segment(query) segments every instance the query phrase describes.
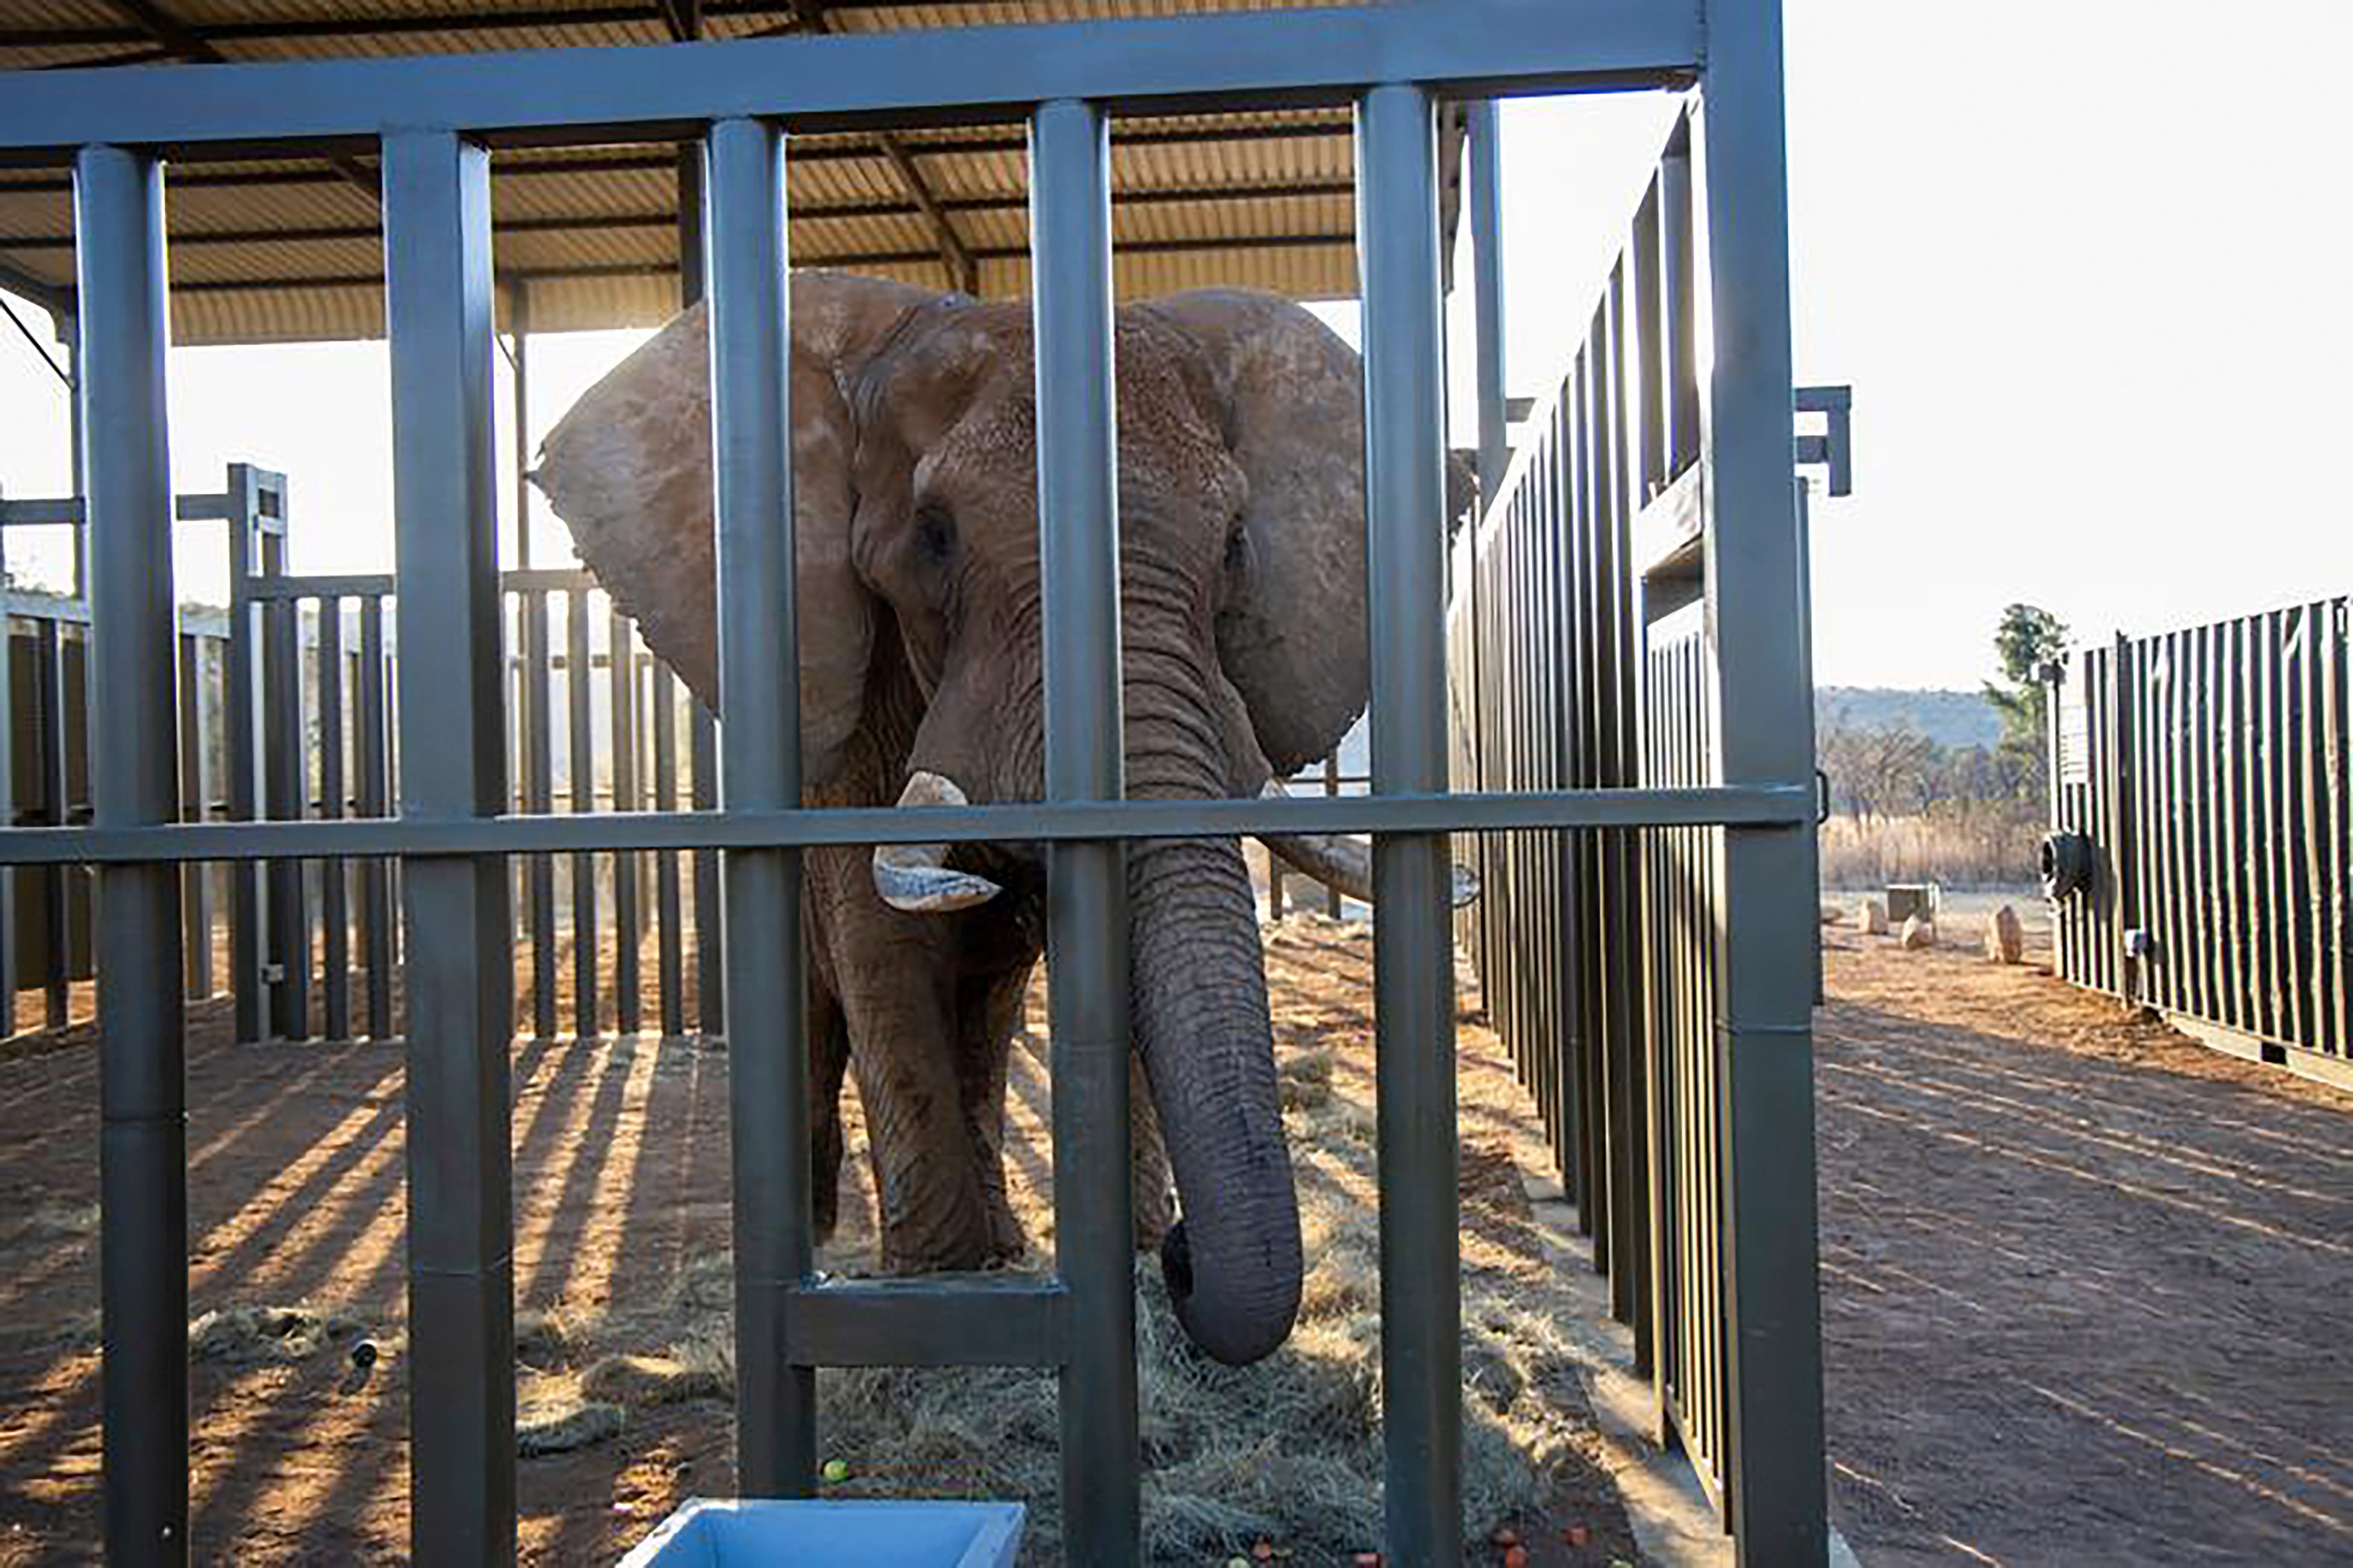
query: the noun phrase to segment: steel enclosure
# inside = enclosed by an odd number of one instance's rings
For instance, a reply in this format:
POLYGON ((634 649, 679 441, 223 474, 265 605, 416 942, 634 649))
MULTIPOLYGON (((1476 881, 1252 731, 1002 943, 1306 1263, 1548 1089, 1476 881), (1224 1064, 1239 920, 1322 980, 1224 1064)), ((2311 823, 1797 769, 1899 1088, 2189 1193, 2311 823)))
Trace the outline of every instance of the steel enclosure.
MULTIPOLYGON (((405 885, 414 1556, 434 1563, 510 1560, 515 1548, 508 1052, 513 916, 504 856, 626 850, 724 851, 726 1018, 732 1024, 739 1480, 746 1494, 807 1491, 814 1479, 814 1368, 820 1361, 1057 1365, 1062 1371, 1066 1515, 1073 1560, 1131 1562, 1138 1551, 1133 1303, 1126 1191, 1124 839, 1174 834, 1371 830, 1376 928, 1388 1561, 1459 1559, 1461 1518, 1454 1016, 1447 865, 1451 832, 1510 835, 1483 848, 1493 886, 1543 913, 1525 932, 1483 916, 1478 946, 1489 973, 1508 973, 1511 1029, 1601 1029, 1613 1040, 1531 1075, 1567 1167, 1619 1268, 1650 1270, 1651 1151, 1719 1198, 1662 1264, 1718 1280, 1722 1476, 1735 1532, 1751 1561, 1822 1557, 1806 986, 1811 928, 1809 710, 1793 508, 1778 8, 1489 3, 981 30, 934 42, 861 37, 157 73, 135 100, 63 71, 10 85, 0 159, 79 159, 91 446, 120 469, 94 482, 101 654, 172 693, 170 580, 124 552, 165 526, 158 175, 107 142, 230 157, 260 147, 382 145, 396 493, 396 662, 386 652, 375 584, 250 585, 239 625, 359 601, 358 704, 396 673, 398 817, 175 822, 169 724, 109 718, 94 827, 10 828, 0 864, 98 863, 110 895, 100 1003, 109 1011, 109 1335, 132 1335, 120 1366, 180 1400, 118 1413, 110 1393, 107 1489, 128 1531, 168 1528, 185 1553, 177 997, 138 996, 160 959, 176 974, 179 861, 395 858, 405 885), (1355 102, 1359 125, 1374 794, 1279 801, 1123 801, 1105 115, 1145 109, 1355 102), (787 130, 1030 117, 1048 705, 1047 800, 906 812, 800 806, 790 476, 783 134, 787 130), (495 566, 488 146, 705 138, 723 688, 715 810, 545 813, 549 703, 526 671, 532 735, 521 801, 509 788, 501 583, 495 566), (1050 843, 1060 1279, 827 1286, 811 1274, 799 856, 804 847, 1027 838, 1050 843), (1524 520, 1488 563, 1498 605, 1453 632, 1479 650, 1477 778, 1498 791, 1450 792, 1435 105, 1441 99, 1684 84, 1709 55, 1688 155, 1700 165, 1652 198, 1661 238, 1598 306, 1588 357, 1548 417, 1556 454, 1521 458, 1488 499, 1482 532, 1524 520), (1641 971, 1667 906, 1686 927, 1659 950, 1681 965, 1690 1073, 1719 1068, 1720 1169, 1696 1128, 1670 1130, 1632 1037, 1659 978, 1641 971), (1643 663, 1634 575, 1654 557, 1644 518, 1661 524, 1683 564, 1657 572, 1641 613, 1704 592, 1712 630, 1674 671, 1643 663), (1643 680, 1685 679, 1705 742, 1642 767, 1625 693, 1643 680), (1695 312, 1670 310, 1658 341, 1627 322, 1704 289, 1713 368, 1697 375, 1695 312), (1630 341, 1642 363, 1678 367, 1635 421, 1625 412, 1630 341), (1579 1134, 1649 1114, 1651 1142, 1609 1150, 1579 1134), (1681 833, 1689 855, 1639 854, 1622 831, 1681 833), (132 1163, 115 1164, 117 1110, 137 1110, 132 1163), (164 1310, 114 1314, 117 1295, 153 1285, 164 1310)), ((284 694, 249 656, 232 683, 236 722, 265 729, 284 694)), ((568 697, 587 691, 594 657, 580 594, 570 604, 568 697)), ((636 692, 634 653, 610 637, 615 691, 636 692)))
POLYGON ((2053 905, 2056 972, 2073 983, 2159 1010, 2207 1044, 2338 1083, 2353 1082, 2353 1014, 2348 1014, 2348 954, 2353 948, 2353 791, 2348 688, 2353 601, 2339 596, 2211 623, 2084 646, 2049 673, 2051 829, 2090 841, 2090 883, 2053 905))

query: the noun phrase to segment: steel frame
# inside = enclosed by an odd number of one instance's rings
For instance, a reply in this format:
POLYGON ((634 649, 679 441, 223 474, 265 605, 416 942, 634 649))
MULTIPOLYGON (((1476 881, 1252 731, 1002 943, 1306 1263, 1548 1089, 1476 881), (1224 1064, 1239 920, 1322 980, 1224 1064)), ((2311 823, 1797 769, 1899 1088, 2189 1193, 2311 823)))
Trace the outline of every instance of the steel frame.
POLYGON ((1074 1563, 1133 1562, 1139 1551, 1126 1197, 1122 840, 1155 834, 1370 828, 1375 832, 1388 1562, 1451 1562, 1460 1552, 1458 1330, 1448 832, 1531 826, 1716 824, 1721 1014, 1735 1177, 1727 1194, 1736 1467, 1730 1507, 1752 1562, 1823 1559, 1808 978, 1811 704, 1800 680, 1799 558, 1791 478, 1779 9, 1771 0, 1499 2, 534 54, 223 67, 122 78, 72 70, 23 75, 0 104, 0 163, 72 163, 95 582, 92 613, 114 700, 96 734, 99 821, 90 830, 0 833, 0 863, 101 865, 108 1551, 121 1563, 185 1561, 185 1234, 178 861, 289 855, 404 856, 409 966, 408 1118, 414 1555, 435 1563, 512 1561, 515 1543, 507 1047, 512 965, 504 855, 532 850, 717 846, 726 851, 728 1008, 733 1051, 740 1487, 747 1494, 805 1494, 814 1487, 813 1366, 823 1360, 1048 1363, 1063 1371, 1066 1552, 1074 1563), (1440 100, 1683 85, 1704 76, 1706 277, 1715 364, 1699 438, 1720 738, 1712 788, 1448 795, 1435 107, 1440 100), (1108 114, 1354 104, 1358 137, 1373 646, 1374 795, 1281 802, 1120 801, 1106 122, 1108 114), (1038 276, 1041 551, 1045 562, 1049 800, 938 812, 803 810, 795 693, 790 476, 784 429, 786 132, 1028 119, 1038 276), (396 447, 403 740, 398 821, 174 825, 161 158, 381 152, 396 447), (701 139, 705 154, 720 543, 724 801, 714 812, 506 818, 491 456, 489 146, 701 139), (1060 1279, 1043 1285, 954 1279, 844 1287, 811 1277, 797 852, 807 844, 1021 837, 1050 842, 1060 1279))

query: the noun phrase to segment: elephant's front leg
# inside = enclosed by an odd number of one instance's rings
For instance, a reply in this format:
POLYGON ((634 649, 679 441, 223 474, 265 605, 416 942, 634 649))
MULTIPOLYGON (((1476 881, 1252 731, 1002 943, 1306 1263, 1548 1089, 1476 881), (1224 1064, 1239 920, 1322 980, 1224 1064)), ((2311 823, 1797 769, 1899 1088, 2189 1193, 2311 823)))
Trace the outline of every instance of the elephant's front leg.
POLYGON ((1008 1201, 1005 1167, 1006 1104, 1011 1038, 1018 1030, 1035 962, 1032 959, 1009 968, 968 978, 961 991, 958 1068, 965 1120, 971 1133, 978 1177, 987 1214, 991 1250, 998 1261, 1018 1258, 1027 1250, 1026 1236, 1008 1201))
POLYGON ((980 1177, 956 1063, 958 1040, 957 971, 954 942, 944 923, 895 915, 871 898, 868 908, 846 910, 835 931, 836 971, 849 1038, 850 1063, 863 1107, 877 1202, 882 1266, 890 1272, 913 1273, 977 1268, 994 1256, 989 1205, 980 1177))

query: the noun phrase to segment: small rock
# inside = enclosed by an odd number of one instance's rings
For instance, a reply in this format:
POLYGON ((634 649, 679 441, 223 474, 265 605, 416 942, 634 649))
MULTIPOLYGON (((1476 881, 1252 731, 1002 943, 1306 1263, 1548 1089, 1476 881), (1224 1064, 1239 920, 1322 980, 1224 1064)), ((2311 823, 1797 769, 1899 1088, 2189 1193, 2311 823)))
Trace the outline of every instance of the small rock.
POLYGON ((1935 947, 1936 941, 1936 932, 1933 922, 1917 915, 1912 915, 1905 921, 1899 938, 1901 947, 1906 950, 1921 950, 1935 947))
POLYGON ((2023 934, 2021 920, 2013 906, 2006 904, 1998 908, 1988 922, 1985 941, 1985 955, 1992 962, 2013 965, 2021 962, 2023 954, 2023 934))
POLYGON ((1884 904, 1879 898, 1866 897, 1859 902, 1854 914, 1854 928, 1865 935, 1884 936, 1888 930, 1888 918, 1884 904))
POLYGON ((1589 1527, 1582 1523, 1569 1525, 1564 1532, 1566 1542, 1572 1548, 1582 1550, 1589 1543, 1590 1536, 1589 1527))
POLYGON ((524 1457, 541 1457, 585 1448, 616 1436, 623 1430, 624 1414, 620 1405, 603 1402, 588 1402, 521 1421, 517 1427, 518 1453, 524 1457))

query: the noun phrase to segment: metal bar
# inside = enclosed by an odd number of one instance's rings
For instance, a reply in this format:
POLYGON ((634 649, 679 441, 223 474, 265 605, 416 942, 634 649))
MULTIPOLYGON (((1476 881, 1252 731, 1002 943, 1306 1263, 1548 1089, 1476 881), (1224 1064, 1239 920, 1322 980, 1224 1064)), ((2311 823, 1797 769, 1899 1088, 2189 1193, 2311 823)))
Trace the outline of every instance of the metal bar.
MULTIPOLYGON (((1323 792, 1326 798, 1337 797, 1339 782, 1337 756, 1336 752, 1324 758, 1323 771, 1323 792)), ((1325 914, 1332 919, 1339 919, 1343 915, 1344 899, 1338 888, 1327 884, 1325 889, 1325 914)), ((1274 863, 1271 858, 1270 866, 1274 863)))
MULTIPOLYGON (((85 514, 81 497, 65 497, 0 500, 0 528, 13 527, 80 525, 85 514)), ((70 248, 74 242, 69 238, 62 243, 70 248)))
MULTIPOLYGON (((348 800, 345 767, 346 735, 344 726, 343 603, 331 597, 319 604, 317 711, 320 742, 320 816, 332 821, 346 816, 348 800)), ((321 861, 321 923, 322 927, 323 1026, 325 1039, 339 1041, 350 1039, 349 923, 346 864, 339 859, 321 861)))
MULTIPOLYGON (((511 1563, 515 1553, 515 1464, 509 1069, 512 980, 504 866, 494 856, 413 857, 405 865, 408 1039, 406 1075, 412 1557, 435 1563, 511 1563)), ((488 152, 444 131, 392 133, 383 141, 386 311, 391 359, 399 637, 400 805, 409 821, 458 821, 499 812, 505 798, 492 424, 492 302, 488 152)))
MULTIPOLYGON (((274 821, 303 820, 305 750, 300 673, 301 653, 298 602, 280 599, 263 608, 261 654, 261 771, 267 815, 274 821)), ((310 1035, 308 1000, 311 975, 311 936, 302 864, 288 858, 272 863, 266 870, 266 962, 272 967, 268 1028, 276 1038, 297 1041, 310 1035)), ((286 541, 281 534, 264 534, 260 544, 265 575, 282 572, 286 541)))
MULTIPOLYGON (((527 735, 526 812, 544 817, 553 811, 553 722, 552 642, 547 592, 525 589, 522 597, 523 656, 523 710, 527 735)), ((533 1030, 540 1039, 554 1037, 558 1028, 556 999, 558 969, 554 860, 544 854, 532 857, 526 874, 533 981, 533 1030)))
MULTIPOLYGON (((206 799, 203 776, 206 728, 203 697, 202 639, 175 634, 175 676, 178 726, 177 785, 184 820, 203 820, 206 799)), ((183 920, 183 994, 190 1000, 204 1000, 210 991, 209 899, 206 896, 210 868, 201 862, 185 867, 181 877, 183 920)))
MULTIPOLYGON (((681 881, 679 859, 675 853, 662 853, 656 855, 657 937, 661 1030, 665 1036, 680 1036, 685 1029, 682 981, 681 881)), ((653 784, 653 810, 666 813, 675 810, 678 803, 676 679, 667 667, 657 661, 652 671, 653 784)))
POLYGON ((1497 105, 1491 101, 1470 103, 1463 111, 1469 134, 1470 230, 1474 284, 1479 493, 1482 511, 1500 493, 1508 457, 1506 446, 1504 306, 1502 294, 1500 125, 1497 105))
MULTIPOLYGON (((16 733, 20 715, 16 697, 16 626, 4 603, 0 605, 0 831, 12 830, 17 825, 16 733)), ((19 939, 17 898, 23 881, 13 868, 0 867, 0 1039, 16 1033, 19 939)), ((0 535, 0 584, 7 579, 5 535, 0 535)))
MULTIPOLYGON (((1445 837, 1430 833, 1375 837, 1376 978, 1387 1561, 1410 1565, 1456 1562, 1461 1554, 1461 1415, 1459 1253, 1452 980, 1445 837)), ((1358 241, 1365 318, 1369 620, 1383 631, 1372 647, 1372 768, 1377 793, 1440 793, 1445 788, 1442 596, 1445 514, 1442 359, 1433 99, 1423 86, 1384 85, 1364 94, 1357 110, 1358 241)))
MULTIPOLYGON (((727 811, 789 810, 800 800, 798 682, 776 676, 797 668, 791 460, 775 432, 790 429, 784 143, 774 125, 732 118, 712 125, 707 149, 714 499, 719 596, 723 786, 727 811)), ((738 1484, 744 1496, 807 1496, 816 1482, 814 1372, 790 1361, 788 1295, 812 1270, 813 1231, 800 853, 786 848, 734 850, 724 860, 726 921, 724 981, 733 1030, 730 1037, 731 1131, 733 1160, 738 1484)))
MULTIPOLYGON (((630 621, 616 610, 608 619, 608 667, 611 679, 610 711, 612 742, 610 754, 612 810, 620 812, 635 811, 639 804, 637 777, 638 734, 635 659, 630 621)), ((640 935, 638 852, 622 851, 613 855, 614 924, 617 953, 614 977, 615 1026, 617 1033, 633 1033, 640 1028, 640 935)))
MULTIPOLYGON (((1723 1065, 1729 1406, 1729 1505, 1741 1559, 1759 1563, 1821 1562, 1827 1549, 1811 1053, 1811 948, 1819 926, 1811 818, 1793 827, 1728 830, 1717 844, 1718 1041, 1723 1065)), ((1707 527, 1707 609, 1714 640, 1719 777, 1728 782, 1800 778, 1813 768, 1812 696, 1805 683, 1803 579, 1791 474, 1791 374, 1781 17, 1778 6, 1707 0, 1709 64, 1694 143, 1704 159, 1705 267, 1714 356, 1700 403, 1712 481, 1707 527)))
MULTIPOLYGON (((723 959, 726 915, 721 896, 718 855, 703 849, 692 856, 692 883, 698 993, 698 1023, 703 1034, 717 1035, 725 1033, 726 996, 723 959)), ((690 801, 696 811, 710 811, 718 805, 718 733, 715 716, 708 706, 695 702, 690 722, 690 801)))
MULTIPOLYGON (((568 807, 575 814, 596 810, 595 753, 592 722, 587 592, 578 589, 566 601, 565 686, 569 721, 567 757, 568 807)), ((595 859, 591 853, 576 853, 570 861, 575 1034, 585 1039, 597 1034, 599 1016, 598 968, 601 947, 595 859)))
POLYGON ((1815 799, 1811 780, 1793 784, 1471 794, 1407 793, 1258 800, 1018 802, 957 808, 754 809, 592 817, 486 816, 461 819, 185 824, 120 830, 25 828, 0 832, 0 864, 70 864, 201 859, 247 860, 289 856, 552 853, 591 850, 744 849, 878 843, 1155 838, 1344 832, 1416 835, 1539 829, 1668 826, 1791 826, 1810 819, 1815 799))
MULTIPOLYGON (((1056 1366, 1062 1361, 1073 1303, 1066 1284, 999 1274, 848 1281, 795 1287, 785 1293, 793 1365, 803 1368, 923 1364, 926 1366, 1056 1366)), ((1092 1563, 1103 1559, 1082 1556, 1073 1543, 1070 1560, 1092 1563)))
MULTIPOLYGON (((254 583, 249 597, 259 601, 316 599, 332 595, 357 599, 390 595, 396 590, 392 574, 374 573, 286 575, 254 583)), ((599 586, 592 573, 581 568, 511 568, 500 574, 501 589, 509 593, 587 591, 599 586)))
POLYGON ((1039 101, 1084 90, 1116 112, 1170 112, 1212 101, 1225 110, 1335 105, 1409 61, 1426 87, 1468 96, 1658 87, 1688 81, 1704 57, 1697 9, 1632 0, 1580 0, 1555 6, 1351 7, 1312 15, 1276 12, 971 29, 946 53, 931 38, 864 35, 712 42, 685 51, 663 46, 484 53, 420 60, 342 59, 153 73, 126 99, 120 73, 100 69, 26 73, 0 111, 0 146, 50 155, 106 136, 175 149, 279 143, 363 144, 385 123, 462 124, 490 141, 504 132, 533 142, 677 141, 682 129, 705 119, 765 115, 786 119, 797 132, 1015 117, 1039 101))
MULTIPOLYGON (((1129 1122, 1129 930, 1124 846, 1105 841, 1055 844, 1049 852, 1049 959, 1058 1270, 1071 1297, 1060 1394, 1065 1549, 1074 1561, 1111 1564, 1140 1560, 1140 1520, 1129 1122)), ((1116 800, 1124 793, 1116 438, 1113 404, 1108 142, 1103 109, 1067 98, 1042 104, 1032 120, 1030 169, 1047 793, 1050 801, 1116 800)))
MULTIPOLYGON (((103 1514, 108 1559, 123 1563, 185 1563, 188 1553, 185 1019, 177 986, 156 982, 181 966, 178 874, 159 865, 110 867, 100 891, 97 939, 100 1094, 103 1514)), ((92 743, 94 821, 108 828, 170 821, 177 818, 170 469, 166 429, 167 282, 162 167, 153 157, 110 145, 84 149, 76 164, 77 287, 81 307, 77 371, 89 457, 86 494, 90 520, 94 675, 110 695, 96 710, 92 743)))
MULTIPOLYGON (((70 822, 69 715, 72 709, 66 663, 66 646, 61 625, 52 620, 43 626, 42 701, 44 785, 47 817, 59 829, 70 822)), ((69 1022, 72 945, 71 888, 76 877, 62 868, 44 879, 44 911, 47 960, 45 978, 45 1022, 50 1030, 61 1029, 69 1022)))
MULTIPOLYGON (((357 753, 359 817, 382 821, 387 816, 392 794, 388 749, 390 726, 386 702, 386 667, 383 631, 383 599, 371 597, 361 600, 357 753)), ((365 955, 368 1035, 381 1041, 394 1034, 392 988, 396 934, 390 870, 380 858, 369 858, 361 867, 362 945, 365 955)))

